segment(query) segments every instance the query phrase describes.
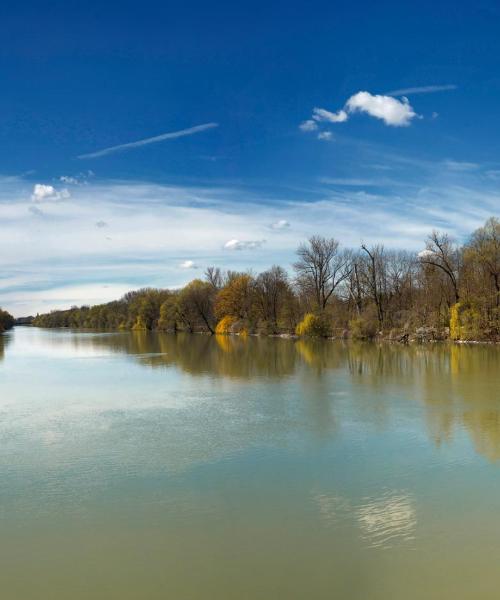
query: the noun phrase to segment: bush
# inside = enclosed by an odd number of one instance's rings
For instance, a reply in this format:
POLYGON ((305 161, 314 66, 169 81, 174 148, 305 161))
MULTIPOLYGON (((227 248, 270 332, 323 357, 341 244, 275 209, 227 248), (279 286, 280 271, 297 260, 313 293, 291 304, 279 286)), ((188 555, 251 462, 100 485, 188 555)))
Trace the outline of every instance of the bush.
POLYGON ((349 326, 351 334, 354 339, 361 340, 372 339, 376 337, 378 329, 378 324, 376 320, 375 320, 360 316, 354 319, 349 322, 349 326))
POLYGON ((307 313, 301 322, 296 326, 296 334, 300 336, 317 337, 328 337, 330 332, 330 328, 324 316, 311 313, 307 313))
POLYGON ((465 340, 477 340, 481 338, 483 329, 480 312, 471 305, 459 303, 455 303, 450 310, 450 336, 452 340, 465 340))

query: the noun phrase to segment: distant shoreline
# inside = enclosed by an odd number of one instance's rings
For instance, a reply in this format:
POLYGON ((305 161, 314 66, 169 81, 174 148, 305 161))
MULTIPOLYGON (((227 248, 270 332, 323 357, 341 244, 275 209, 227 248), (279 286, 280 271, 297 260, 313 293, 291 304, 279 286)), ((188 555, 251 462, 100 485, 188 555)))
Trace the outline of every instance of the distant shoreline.
POLYGON ((69 331, 88 333, 104 333, 137 334, 135 335, 148 334, 181 335, 200 335, 209 337, 222 336, 239 339, 252 338, 263 338, 293 340, 307 339, 311 341, 335 341, 357 343, 385 343, 402 346, 415 345, 439 345, 443 344, 458 345, 500 345, 500 340, 453 340, 449 338, 423 340, 415 337, 409 336, 408 341, 403 341, 385 336, 376 337, 368 339, 357 339, 352 337, 334 336, 308 336, 305 338, 296 334, 288 333, 269 334, 255 333, 250 333, 246 334, 236 333, 212 334, 205 331, 187 332, 189 331, 168 331, 159 329, 145 330, 122 329, 118 328, 113 329, 105 328, 77 328, 68 326, 52 327, 47 327, 35 325, 31 324, 17 324, 13 327, 31 327, 39 329, 69 331))

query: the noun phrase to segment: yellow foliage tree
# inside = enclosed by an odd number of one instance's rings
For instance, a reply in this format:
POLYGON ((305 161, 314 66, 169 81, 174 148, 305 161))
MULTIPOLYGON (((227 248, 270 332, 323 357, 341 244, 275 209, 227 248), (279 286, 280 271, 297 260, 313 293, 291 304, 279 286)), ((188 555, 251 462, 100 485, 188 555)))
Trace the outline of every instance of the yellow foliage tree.
POLYGON ((218 335, 225 335, 231 333, 231 328, 237 321, 237 317, 227 315, 221 319, 218 323, 216 327, 215 333, 218 335))
POLYGON ((460 315, 460 311, 461 303, 456 303, 451 306, 450 313, 450 338, 455 341, 461 339, 460 315))
POLYGON ((481 314, 474 305, 467 303, 455 303, 450 310, 450 338, 455 341, 460 340, 471 341, 480 339, 481 333, 485 328, 481 318, 481 314))
POLYGON ((242 274, 235 277, 228 282, 227 285, 218 292, 215 302, 215 316, 220 320, 227 316, 235 317, 238 319, 244 319, 248 318, 252 302, 252 278, 246 274, 242 274))
POLYGON ((323 337, 327 337, 329 333, 327 324, 324 317, 311 313, 307 313, 301 322, 296 326, 296 334, 300 336, 323 337))

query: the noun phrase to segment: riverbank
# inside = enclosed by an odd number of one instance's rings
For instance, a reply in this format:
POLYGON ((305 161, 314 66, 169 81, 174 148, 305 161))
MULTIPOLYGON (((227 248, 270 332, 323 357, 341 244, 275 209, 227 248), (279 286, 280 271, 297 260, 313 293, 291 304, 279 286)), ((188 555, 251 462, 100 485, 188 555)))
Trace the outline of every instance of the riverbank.
POLYGON ((347 332, 340 335, 318 336, 302 336, 295 333, 286 332, 280 333, 264 333, 230 332, 221 334, 204 331, 169 330, 155 329, 148 330, 144 329, 104 328, 77 328, 69 326, 47 327, 30 323, 31 324, 16 324, 15 327, 31 327, 43 329, 59 329, 84 332, 129 333, 160 333, 172 335, 188 335, 214 337, 222 337, 243 339, 247 337, 294 340, 318 340, 333 341, 382 343, 405 345, 411 344, 415 345, 438 344, 479 345, 500 345, 500 340, 454 340, 448 337, 426 337, 417 334, 387 335, 382 334, 367 338, 354 337, 347 332))

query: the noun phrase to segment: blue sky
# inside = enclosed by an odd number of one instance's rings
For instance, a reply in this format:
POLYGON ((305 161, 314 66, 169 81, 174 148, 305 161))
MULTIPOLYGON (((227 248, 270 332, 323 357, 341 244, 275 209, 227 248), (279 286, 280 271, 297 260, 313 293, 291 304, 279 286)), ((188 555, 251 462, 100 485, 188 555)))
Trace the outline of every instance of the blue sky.
POLYGON ((148 285, 177 286, 202 273, 207 264, 257 270, 277 262, 290 265, 297 244, 314 232, 334 237, 353 247, 362 241, 419 250, 433 226, 462 239, 489 216, 500 212, 500 112, 497 107, 500 88, 500 8, 493 2, 459 3, 444 2, 272 3, 145 2, 45 2, 3 3, 0 13, 0 303, 19 315, 53 308, 113 299, 127 290, 148 285))

